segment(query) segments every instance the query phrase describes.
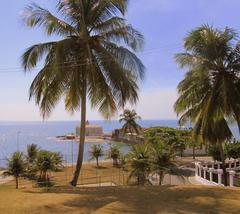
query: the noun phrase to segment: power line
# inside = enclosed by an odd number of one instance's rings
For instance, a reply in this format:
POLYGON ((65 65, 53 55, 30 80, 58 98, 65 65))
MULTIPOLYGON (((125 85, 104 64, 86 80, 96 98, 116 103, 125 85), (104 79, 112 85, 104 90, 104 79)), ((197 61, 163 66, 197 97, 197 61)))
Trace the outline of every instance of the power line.
MULTIPOLYGON (((86 61, 88 60, 81 60, 77 61, 71 61, 63 63, 55 64, 54 67, 58 66, 62 68, 78 67, 79 66, 89 64, 89 60, 87 63, 86 61), (67 64, 74 63, 76 62, 82 62, 84 63, 80 63, 72 65, 64 65, 67 64)), ((0 74, 9 73, 18 73, 23 72, 24 69, 21 67, 17 67, 13 68, 0 68, 0 74)), ((159 52, 164 51, 164 47, 160 49, 159 48, 155 49, 153 49, 143 52, 137 53, 141 56, 143 56, 147 54, 150 54, 159 52)), ((36 67, 29 70, 33 70, 32 71, 41 69, 44 67, 36 67)), ((171 47, 175 50, 179 49, 182 47, 180 46, 171 47)), ((166 50, 171 50, 166 46, 165 46, 166 50)), ((103 59, 105 58, 99 58, 99 60, 103 59)), ((109 60, 107 61, 111 61, 113 60, 109 60)))

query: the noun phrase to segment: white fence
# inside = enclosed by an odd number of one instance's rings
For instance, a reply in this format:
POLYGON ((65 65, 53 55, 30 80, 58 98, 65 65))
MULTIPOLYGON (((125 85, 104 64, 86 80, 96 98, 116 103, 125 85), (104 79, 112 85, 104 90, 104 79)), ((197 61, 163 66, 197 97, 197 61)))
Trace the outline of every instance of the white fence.
MULTIPOLYGON (((223 176, 222 163, 218 161, 214 161, 210 162, 196 162, 195 165, 195 177, 200 181, 208 185, 223 185, 223 176)), ((240 186, 240 161, 236 159, 231 159, 227 161, 226 162, 226 169, 228 174, 228 178, 227 181, 229 186, 240 186)))

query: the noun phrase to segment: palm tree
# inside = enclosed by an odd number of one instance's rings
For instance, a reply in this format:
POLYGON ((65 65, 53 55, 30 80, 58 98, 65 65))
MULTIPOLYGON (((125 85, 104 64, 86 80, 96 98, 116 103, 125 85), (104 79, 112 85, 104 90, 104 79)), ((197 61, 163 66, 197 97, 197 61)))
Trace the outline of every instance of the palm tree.
POLYGON ((38 153, 36 163, 37 161, 37 168, 40 173, 40 175, 38 181, 41 184, 48 185, 50 181, 49 175, 48 172, 53 171, 53 172, 58 171, 60 171, 63 167, 63 159, 60 153, 53 152, 45 150, 40 150, 38 153))
POLYGON ((112 159, 113 161, 113 166, 117 166, 118 165, 118 161, 121 155, 120 149, 117 145, 113 145, 111 144, 108 152, 107 157, 112 159))
POLYGON ((22 57, 22 63, 25 71, 32 70, 40 60, 44 59, 44 64, 42 68, 34 79, 30 88, 30 99, 34 97, 36 102, 40 107, 41 112, 44 118, 48 117, 63 96, 64 97, 66 110, 73 112, 77 111, 81 108, 81 124, 79 150, 76 168, 71 184, 76 187, 82 164, 85 138, 86 110, 86 103, 88 99, 92 107, 96 108, 102 113, 105 118, 109 118, 115 114, 118 108, 123 108, 127 102, 136 103, 138 99, 138 83, 144 76, 144 66, 134 52, 141 50, 143 46, 144 40, 142 35, 125 21, 124 17, 128 4, 127 0, 59 0, 56 6, 58 17, 36 4, 32 4, 25 9, 24 16, 24 20, 29 27, 42 27, 49 36, 56 35, 62 39, 56 41, 36 44, 26 50, 22 57))
POLYGON ((39 150, 38 146, 35 144, 31 144, 27 146, 27 152, 26 159, 27 163, 26 172, 26 177, 28 177, 30 179, 35 179, 36 174, 37 172, 37 168, 36 163, 37 157, 39 150))
POLYGON ((102 145, 97 144, 99 145, 94 144, 91 148, 91 151, 89 152, 90 154, 90 159, 96 159, 96 162, 98 168, 99 166, 99 158, 103 156, 104 154, 102 145))
POLYGON ((150 171, 150 164, 149 160, 150 156, 150 149, 148 144, 137 144, 132 147, 132 149, 128 155, 128 157, 130 161, 131 168, 131 172, 129 177, 136 176, 137 178, 138 184, 143 185, 146 183, 147 177, 150 171))
POLYGON ((19 185, 19 177, 23 175, 24 175, 26 166, 23 153, 19 152, 14 152, 12 155, 11 159, 7 159, 7 171, 3 174, 13 175, 15 177, 16 189, 18 189, 19 185))
POLYGON ((125 134, 126 133, 130 132, 131 134, 133 133, 137 133, 138 135, 141 129, 141 126, 137 124, 136 120, 140 120, 141 118, 141 117, 137 115, 137 113, 133 110, 125 109, 123 113, 123 114, 120 115, 120 119, 119 121, 120 123, 124 122, 124 124, 122 128, 125 134))
POLYGON ((221 154, 221 159, 223 164, 224 180, 224 184, 227 185, 227 177, 225 163, 226 158, 223 149, 223 143, 232 137, 232 133, 228 125, 229 120, 235 120, 240 128, 240 124, 239 120, 240 114, 240 83, 239 79, 240 63, 240 45, 237 40, 237 35, 232 29, 226 28, 222 31, 209 26, 203 25, 190 33, 185 40, 184 46, 187 52, 176 55, 176 61, 180 66, 189 70, 186 75, 184 80, 178 86, 179 97, 175 105, 175 110, 180 116, 180 123, 183 124, 188 120, 195 125, 193 132, 194 136, 200 136, 206 142, 218 146, 221 154))
POLYGON ((39 150, 38 145, 34 144, 29 144, 31 145, 27 145, 27 155, 26 157, 28 162, 31 163, 32 163, 36 160, 37 156, 39 150))
POLYGON ((176 155, 173 151, 174 151, 174 149, 162 142, 158 142, 155 144, 151 144, 151 153, 150 157, 151 171, 153 173, 157 173, 159 176, 159 185, 163 185, 162 184, 165 174, 170 173, 174 173, 174 174, 178 173, 176 161, 175 163, 174 159, 176 155))

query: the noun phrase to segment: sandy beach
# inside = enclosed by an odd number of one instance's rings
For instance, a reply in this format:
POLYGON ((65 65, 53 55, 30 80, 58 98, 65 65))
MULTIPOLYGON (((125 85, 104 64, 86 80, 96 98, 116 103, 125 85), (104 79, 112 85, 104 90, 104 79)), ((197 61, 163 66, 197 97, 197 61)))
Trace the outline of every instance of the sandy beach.
MULTIPOLYGON (((115 141, 108 139, 104 139, 100 137, 86 137, 85 139, 85 143, 111 143, 115 142, 115 141)), ((53 137, 49 138, 50 139, 57 139, 57 141, 62 142, 73 142, 71 141, 77 142, 80 140, 78 139, 65 139, 53 137)))

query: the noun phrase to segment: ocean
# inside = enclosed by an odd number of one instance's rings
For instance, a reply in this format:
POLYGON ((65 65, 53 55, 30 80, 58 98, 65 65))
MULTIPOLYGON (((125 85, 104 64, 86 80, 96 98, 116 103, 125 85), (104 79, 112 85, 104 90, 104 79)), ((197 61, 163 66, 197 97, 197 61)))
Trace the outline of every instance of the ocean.
MULTIPOLYGON (((66 163, 71 163, 72 161, 76 161, 78 149, 78 143, 70 141, 63 141, 56 138, 56 136, 64 135, 70 133, 75 133, 75 128, 79 125, 78 121, 61 121, 57 122, 0 122, 0 166, 4 166, 6 162, 6 158, 10 158, 11 154, 19 149, 20 151, 25 152, 28 144, 36 144, 42 149, 58 152, 62 154, 66 163)), ((177 120, 142 120, 138 122, 142 127, 165 126, 176 128, 178 124, 177 120)), ((113 131, 113 130, 121 127, 121 124, 117 121, 90 121, 91 125, 92 124, 102 125, 104 133, 108 133, 113 131)), ((98 143, 86 143, 84 153, 84 161, 89 161, 89 151, 92 145, 98 143)), ((122 152, 127 152, 130 147, 124 144, 119 144, 122 152)), ((232 130, 235 136, 239 140, 237 127, 233 125, 232 130)), ((101 143, 106 151, 109 147, 109 143, 101 143)))

